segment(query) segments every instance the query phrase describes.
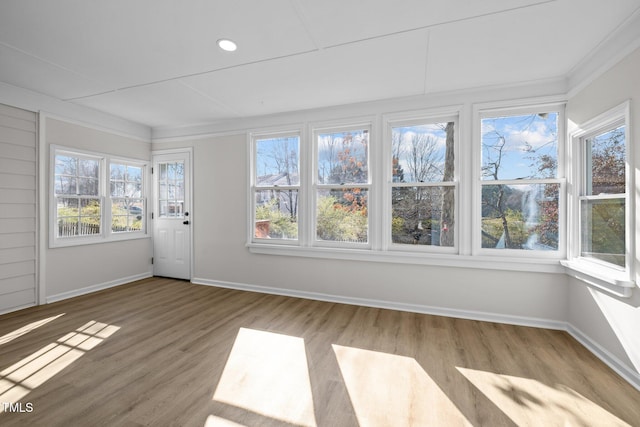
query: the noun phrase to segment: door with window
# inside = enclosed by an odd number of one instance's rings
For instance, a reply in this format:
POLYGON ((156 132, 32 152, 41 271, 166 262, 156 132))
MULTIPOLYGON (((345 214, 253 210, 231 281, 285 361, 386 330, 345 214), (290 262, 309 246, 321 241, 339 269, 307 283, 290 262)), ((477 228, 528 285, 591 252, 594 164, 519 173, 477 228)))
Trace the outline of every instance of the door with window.
POLYGON ((154 202, 152 211, 154 238, 154 275, 189 280, 191 276, 191 228, 192 216, 190 212, 190 163, 191 153, 187 151, 182 152, 154 152, 153 161, 154 202))

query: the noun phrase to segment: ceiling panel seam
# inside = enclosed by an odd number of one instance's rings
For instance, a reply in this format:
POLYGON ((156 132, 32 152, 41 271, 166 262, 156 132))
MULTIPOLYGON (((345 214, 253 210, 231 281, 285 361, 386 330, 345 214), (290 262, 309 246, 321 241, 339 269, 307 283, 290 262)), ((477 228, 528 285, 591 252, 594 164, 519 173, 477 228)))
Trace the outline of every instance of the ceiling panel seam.
POLYGON ((512 12, 524 9, 545 5, 545 4, 557 2, 559 0, 545 0, 511 8, 508 8, 496 11, 478 14, 462 18, 453 19, 440 22, 417 27, 405 29, 358 39, 326 46, 323 49, 329 49, 362 42, 389 37, 397 35, 430 29, 442 26, 474 20, 478 19, 512 12))

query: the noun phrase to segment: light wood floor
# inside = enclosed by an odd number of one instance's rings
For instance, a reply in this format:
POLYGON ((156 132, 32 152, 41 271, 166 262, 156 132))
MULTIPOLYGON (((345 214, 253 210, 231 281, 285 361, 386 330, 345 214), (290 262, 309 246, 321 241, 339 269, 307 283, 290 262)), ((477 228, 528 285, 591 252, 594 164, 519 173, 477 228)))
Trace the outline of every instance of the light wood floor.
POLYGON ((627 425, 640 426, 640 394, 565 332, 472 321, 206 287, 169 279, 153 278, 65 301, 0 316, 0 402, 19 402, 21 406, 0 413, 1 426, 240 426, 461 426, 606 426, 627 425))

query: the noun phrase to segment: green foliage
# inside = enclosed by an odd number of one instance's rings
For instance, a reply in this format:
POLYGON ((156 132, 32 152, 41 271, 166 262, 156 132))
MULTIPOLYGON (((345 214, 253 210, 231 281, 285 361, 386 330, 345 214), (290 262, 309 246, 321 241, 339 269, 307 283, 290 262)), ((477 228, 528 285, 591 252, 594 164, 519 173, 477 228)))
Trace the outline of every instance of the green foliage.
POLYGON ((62 219, 66 217, 74 218, 78 218, 79 214, 81 217, 81 222, 87 224, 100 225, 100 203, 96 200, 91 200, 87 205, 80 208, 68 206, 58 207, 58 218, 62 219))
POLYGON ((405 219, 401 217, 395 216, 392 219, 392 235, 395 236, 404 233, 405 223, 405 219))
POLYGON ((320 240, 339 241, 363 242, 367 241, 368 227, 368 220, 366 212, 366 208, 354 209, 350 205, 346 206, 339 203, 337 197, 332 196, 318 198, 317 215, 317 236, 320 240))
POLYGON ((273 197, 270 201, 260 206, 256 206, 256 220, 269 220, 269 237, 274 238, 297 239, 298 235, 298 229, 297 218, 282 212, 278 207, 278 199, 273 197))

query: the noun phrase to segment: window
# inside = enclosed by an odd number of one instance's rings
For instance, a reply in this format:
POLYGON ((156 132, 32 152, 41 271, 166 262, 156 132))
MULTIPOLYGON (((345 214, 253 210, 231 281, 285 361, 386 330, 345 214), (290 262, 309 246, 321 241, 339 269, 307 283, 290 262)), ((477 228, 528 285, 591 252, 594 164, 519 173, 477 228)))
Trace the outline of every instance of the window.
POLYGON ((280 134, 282 135, 258 136, 253 138, 254 163, 253 190, 253 240, 270 239, 270 242, 295 243, 298 239, 299 231, 298 218, 300 186, 301 182, 299 166, 300 160, 300 137, 296 134, 280 134))
POLYGON ((121 233, 140 232, 144 230, 145 220, 145 200, 143 197, 143 185, 144 167, 142 166, 124 163, 112 163, 110 165, 110 184, 111 206, 111 231, 114 233, 121 233))
POLYGON ((370 183, 369 160, 369 126, 348 128, 317 130, 313 133, 315 137, 316 170, 314 182, 315 202, 315 241, 319 243, 341 243, 362 245, 369 243, 369 207, 370 183))
POLYGON ((558 97, 509 106, 493 104, 463 105, 367 116, 347 121, 304 123, 294 132, 265 132, 250 135, 250 168, 248 248, 253 253, 445 266, 562 273, 564 269, 560 264, 566 253, 566 188, 564 176, 564 105, 558 97), (468 109, 474 115, 464 116, 468 109))
POLYGON ((597 286, 604 287, 626 297, 632 283, 632 248, 630 244, 632 229, 632 206, 629 202, 630 174, 629 159, 630 135, 628 123, 629 105, 626 103, 579 127, 571 133, 572 145, 574 193, 571 219, 573 235, 569 242, 569 261, 564 263, 577 277, 597 286))
POLYGON ((161 162, 157 164, 159 170, 157 203, 158 215, 159 218, 183 218, 186 214, 184 211, 185 187, 185 166, 184 161, 171 161, 169 162, 161 162))
POLYGON ((455 165, 455 119, 394 123, 391 127, 391 222, 390 227, 392 245, 413 245, 437 247, 455 247, 456 223, 456 185, 454 181, 455 165))
POLYGON ((97 157, 61 151, 56 153, 54 167, 54 191, 55 223, 54 232, 56 238, 64 239, 72 237, 101 235, 102 229, 102 195, 100 185, 100 179, 102 159, 97 157))
POLYGON ((480 249, 508 250, 512 253, 523 251, 537 251, 539 256, 544 252, 553 251, 557 257, 560 244, 561 181, 558 169, 561 109, 545 109, 509 112, 483 112, 480 117, 481 135, 480 230, 480 249))
POLYGON ((145 234, 145 214, 146 198, 144 185, 146 170, 146 164, 136 161, 112 160, 107 156, 98 153, 80 152, 52 145, 51 164, 51 182, 50 247, 102 242, 111 239, 119 239, 145 234), (109 197, 104 198, 108 187, 109 197))
POLYGON ((619 267, 624 268, 626 264, 626 255, 625 246, 626 233, 625 229, 626 181, 625 165, 626 161, 625 134, 625 124, 616 124, 592 136, 584 138, 581 145, 583 156, 582 162, 583 166, 581 193, 579 197, 580 203, 580 219, 581 226, 580 257, 590 258, 619 267))

